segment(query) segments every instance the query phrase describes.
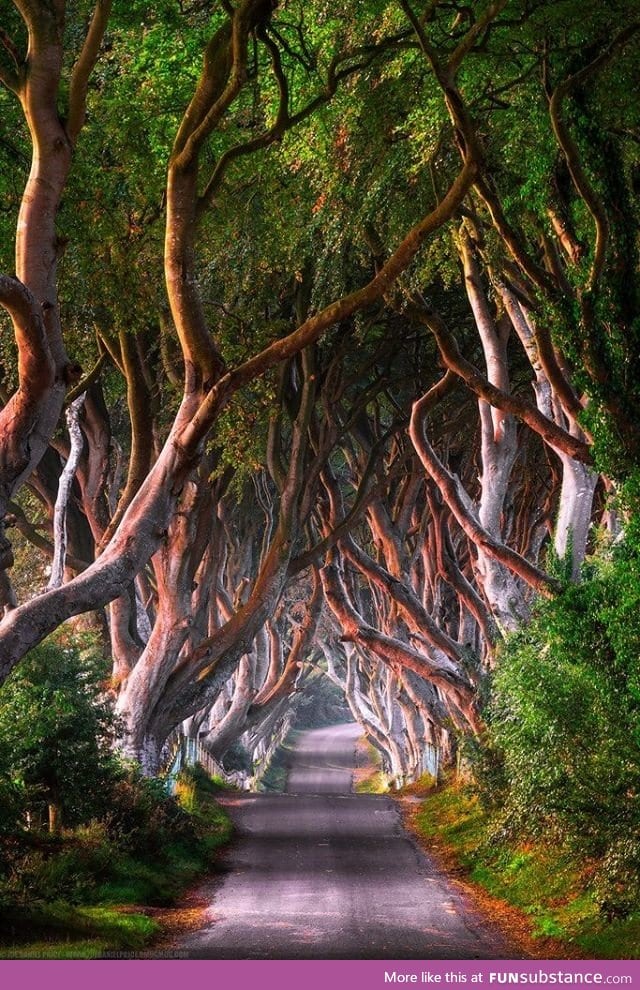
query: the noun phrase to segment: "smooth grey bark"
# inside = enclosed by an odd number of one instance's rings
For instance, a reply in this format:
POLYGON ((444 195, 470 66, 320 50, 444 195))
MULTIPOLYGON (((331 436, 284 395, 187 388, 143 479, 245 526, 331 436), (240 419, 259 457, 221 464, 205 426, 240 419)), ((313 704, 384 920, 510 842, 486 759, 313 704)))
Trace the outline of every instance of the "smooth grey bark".
POLYGON ((48 589, 57 588, 63 583, 67 545, 67 510, 73 484, 83 449, 84 441, 79 418, 85 402, 85 393, 83 393, 71 403, 66 412, 66 420, 70 441, 69 454, 60 478, 53 519, 54 552, 48 589))
MULTIPOLYGON (((592 468, 570 456, 565 450, 554 448, 562 467, 562 479, 558 500, 558 508, 554 532, 554 547, 557 557, 562 560, 570 553, 571 576, 576 581, 585 556, 593 508, 593 501, 599 476, 592 468)), ((541 358, 536 336, 534 314, 525 304, 521 302, 503 280, 494 277, 494 282, 499 292, 514 328, 529 359, 535 375, 534 390, 538 409, 572 435, 583 441, 587 439, 574 415, 574 407, 568 408, 568 404, 552 385, 541 358)), ((563 373, 559 367, 555 377, 563 373)), ((571 388, 566 381, 566 390, 571 388)))

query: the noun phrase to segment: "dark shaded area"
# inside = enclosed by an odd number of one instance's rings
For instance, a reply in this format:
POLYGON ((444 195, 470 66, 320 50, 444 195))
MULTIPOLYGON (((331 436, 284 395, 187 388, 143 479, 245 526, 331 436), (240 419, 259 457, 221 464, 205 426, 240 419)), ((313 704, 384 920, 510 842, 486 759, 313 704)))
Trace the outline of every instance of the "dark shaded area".
POLYGON ((299 729, 308 729, 325 727, 339 723, 350 721, 352 716, 342 691, 324 674, 320 674, 305 683, 303 693, 297 702, 294 726, 299 729))

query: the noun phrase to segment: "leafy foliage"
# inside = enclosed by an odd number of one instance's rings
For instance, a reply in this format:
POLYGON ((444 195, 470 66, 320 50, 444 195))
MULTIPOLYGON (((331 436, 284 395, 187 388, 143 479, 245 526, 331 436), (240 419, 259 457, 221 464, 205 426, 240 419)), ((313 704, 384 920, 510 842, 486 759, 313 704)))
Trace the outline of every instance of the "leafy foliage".
POLYGON ((550 831, 596 862, 595 881, 604 910, 623 912, 640 901, 640 716, 640 553, 628 541, 591 563, 590 572, 580 584, 570 586, 553 601, 538 606, 534 620, 505 644, 495 676, 490 713, 490 742, 494 766, 501 770, 491 776, 493 805, 504 800, 506 824, 539 836, 550 831))
POLYGON ((0 744, 7 758, 4 765, 9 778, 23 793, 26 807, 36 812, 44 804, 53 803, 60 806, 64 821, 70 825, 80 824, 105 811, 108 792, 118 771, 111 745, 114 734, 114 722, 109 705, 103 696, 104 661, 71 645, 61 646, 49 640, 33 651, 15 671, 0 694, 0 744))
MULTIPOLYGON (((280 4, 266 30, 287 79, 290 118, 317 100, 317 108, 272 144, 235 158, 199 221, 194 272, 207 326, 229 368, 290 332, 303 317, 366 282, 411 226, 438 203, 460 167, 458 140, 433 69, 399 4, 374 0, 341 12, 320 0, 280 4), (334 94, 329 85, 336 54, 350 67, 334 94), (295 304, 301 282, 308 288, 304 314, 295 304)), ((569 94, 562 111, 585 175, 609 217, 607 257, 596 287, 587 286, 596 248, 593 211, 572 180, 548 114, 552 88, 589 63, 631 15, 618 0, 576 2, 512 1, 465 56, 457 81, 480 141, 486 180, 522 248, 538 266, 546 239, 554 240, 551 208, 561 215, 579 250, 570 264, 556 243, 561 280, 551 292, 515 277, 541 326, 560 350, 572 384, 589 399, 582 421, 594 438, 596 464, 611 477, 627 478, 628 509, 639 512, 633 470, 639 457, 638 404, 637 234, 638 202, 638 105, 627 82, 637 54, 637 38, 569 94), (599 361, 586 367, 585 340, 599 361)), ((496 678, 489 736, 482 760, 491 803, 505 798, 508 823, 537 833, 550 829, 597 860, 602 903, 622 912, 637 897, 639 750, 638 606, 640 571, 633 522, 625 544, 594 564, 581 585, 568 588, 505 646, 496 678)), ((177 129, 200 72, 204 47, 225 17, 224 4, 211 12, 207 4, 135 1, 115 9, 88 95, 87 118, 58 217, 59 293, 68 351, 87 368, 96 358, 96 334, 106 343, 133 339, 153 411, 146 440, 155 453, 166 435, 180 395, 180 355, 169 320, 162 332, 168 358, 156 341, 166 306, 161 270, 166 168, 177 129)), ((23 812, 56 802, 69 826, 100 818, 105 840, 82 854, 102 876, 104 849, 116 846, 130 856, 158 854, 176 838, 191 842, 193 824, 152 784, 124 772, 110 754, 113 725, 95 661, 67 646, 46 645, 33 653, 0 694, 0 835, 11 833, 23 812)), ((365 312, 328 333, 317 349, 334 379, 339 348, 347 398, 370 387, 366 368, 386 389, 357 419, 373 414, 380 428, 405 411, 441 370, 434 342, 402 317, 365 312)), ((279 94, 264 34, 255 32, 240 93, 203 150, 196 182, 199 193, 231 150, 257 143, 276 117, 279 94)), ((207 447, 218 472, 234 470, 238 505, 267 458, 267 425, 280 399, 273 380, 266 377, 230 400, 207 447)), ((449 226, 440 230, 401 278, 399 300, 417 290, 456 328, 461 349, 473 357, 479 345, 462 286, 455 239, 449 226)), ((14 97, 0 88, 0 264, 12 271, 11 243, 29 156, 27 131, 14 97)), ((114 344, 114 366, 103 371, 101 384, 110 412, 107 460, 118 446, 126 453, 131 434, 122 412, 136 386, 114 344)), ((422 26, 441 61, 450 56, 474 17, 473 6, 436 4, 422 26)), ((477 187, 464 205, 480 232, 483 265, 513 271, 513 250, 496 231, 477 187)), ((44 854, 31 862, 32 887, 51 895, 65 882, 75 891, 74 855, 56 861, 44 854)), ((91 4, 69 3, 65 42, 69 64, 81 46, 91 4)), ((16 359, 9 332, 0 341, 4 386, 15 385, 16 359)), ((513 361, 514 390, 529 390, 533 369, 522 354, 513 361)), ((11 9, 6 26, 20 49, 26 40, 21 18, 11 9)), ((570 553, 550 569, 566 583, 571 571, 570 553)), ((450 448, 454 431, 448 405, 439 425, 450 448)), ((332 402, 320 359, 319 404, 332 402)), ((19 590, 34 582, 26 553, 17 562, 28 575, 19 590)), ((465 458, 475 456, 464 414, 465 458)), ((321 695, 322 707, 333 708, 334 698, 321 695)))
POLYGON ((4 686, 0 700, 0 920, 3 932, 0 955, 15 955, 22 943, 45 956, 58 955, 57 938, 76 939, 71 955, 98 955, 107 950, 143 947, 157 931, 157 925, 141 915, 122 916, 105 905, 172 903, 190 880, 207 868, 216 849, 230 837, 230 822, 215 801, 215 792, 202 772, 191 772, 188 806, 167 795, 163 780, 143 778, 137 769, 122 763, 112 751, 114 720, 103 692, 103 663, 91 652, 69 642, 48 641, 32 653, 4 686), (44 805, 52 800, 61 806, 64 829, 53 836, 44 832, 44 805), (42 934, 48 944, 40 951, 32 942, 42 934))
MULTIPOLYGON (((631 958, 635 956, 640 927, 640 916, 637 912, 625 918, 609 918, 602 913, 598 892, 591 887, 593 867, 574 851, 544 836, 535 839, 519 837, 496 828, 495 817, 484 808, 470 790, 450 783, 432 793, 421 806, 413 822, 418 834, 426 839, 430 850, 445 851, 447 865, 454 863, 468 874, 473 883, 523 912, 534 939, 544 941, 533 946, 535 954, 553 959, 567 951, 571 958, 577 946, 590 959, 631 958), (550 943, 543 940, 550 936, 562 941, 550 943)), ((499 918, 501 905, 495 904, 495 916, 499 918)))

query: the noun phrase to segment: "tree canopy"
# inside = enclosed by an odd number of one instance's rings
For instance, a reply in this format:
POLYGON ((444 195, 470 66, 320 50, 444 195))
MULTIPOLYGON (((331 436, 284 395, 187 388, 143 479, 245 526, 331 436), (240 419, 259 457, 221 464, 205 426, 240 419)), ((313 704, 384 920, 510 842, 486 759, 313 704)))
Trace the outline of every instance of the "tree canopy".
POLYGON ((638 4, 611 0, 494 0, 469 4, 372 0, 338 11, 321 2, 163 0, 161 4, 19 0, 4 6, 0 37, 1 350, 0 469, 0 676, 3 680, 41 640, 70 621, 94 626, 112 663, 111 693, 122 724, 121 746, 153 773, 172 734, 182 725, 220 759, 239 739, 254 760, 283 726, 318 666, 338 686, 398 782, 451 760, 460 737, 482 735, 486 727, 485 699, 504 639, 527 624, 538 599, 552 599, 585 578, 584 560, 623 542, 634 560, 640 449, 638 386, 638 103, 630 83, 638 64, 638 4))

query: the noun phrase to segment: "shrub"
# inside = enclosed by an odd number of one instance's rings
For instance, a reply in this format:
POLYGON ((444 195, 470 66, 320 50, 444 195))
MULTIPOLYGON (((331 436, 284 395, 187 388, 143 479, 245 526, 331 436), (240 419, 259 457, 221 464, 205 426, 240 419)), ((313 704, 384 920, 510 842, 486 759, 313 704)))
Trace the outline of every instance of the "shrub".
POLYGON ((0 690, 0 753, 6 776, 24 792, 24 808, 43 816, 48 804, 58 809, 65 824, 73 825, 86 823, 104 812, 106 798, 119 770, 111 747, 114 731, 114 720, 109 706, 102 695, 103 661, 72 646, 49 641, 34 649, 16 668, 0 690))
POLYGON ((482 791, 483 775, 498 781, 507 823, 533 834, 553 834, 594 862, 594 885, 605 911, 625 913, 640 902, 640 692, 640 559, 636 547, 628 542, 606 558, 590 562, 590 572, 581 583, 569 587, 553 601, 540 604, 530 625, 509 639, 499 658, 488 716, 490 726, 488 744, 478 764, 478 778, 482 791))
POLYGON ((143 856, 153 856, 161 852, 166 844, 179 838, 185 841, 193 841, 195 837, 194 823, 187 811, 180 807, 174 798, 167 796, 162 781, 144 778, 132 767, 111 787, 108 812, 105 819, 108 835, 121 849, 143 856))
POLYGON ((24 793, 22 788, 5 773, 0 768, 0 851, 2 839, 15 831, 17 823, 21 817, 24 810, 24 793))
MULTIPOLYGON (((171 904, 191 880, 209 864, 212 852, 229 836, 230 822, 211 797, 219 791, 200 770, 186 772, 182 781, 185 806, 166 794, 164 781, 144 779, 136 767, 125 764, 113 754, 114 721, 102 692, 102 663, 71 645, 51 642, 37 649, 17 668, 0 693, 0 926, 4 939, 31 940, 37 930, 48 938, 73 937, 76 931, 127 945, 131 939, 148 939, 155 925, 146 918, 136 920, 131 936, 121 927, 130 923, 108 910, 100 922, 102 906, 130 903, 171 904), (48 803, 58 803, 63 825, 53 834, 43 831, 48 803)), ((98 942, 86 942, 93 953, 101 951, 98 942)))

